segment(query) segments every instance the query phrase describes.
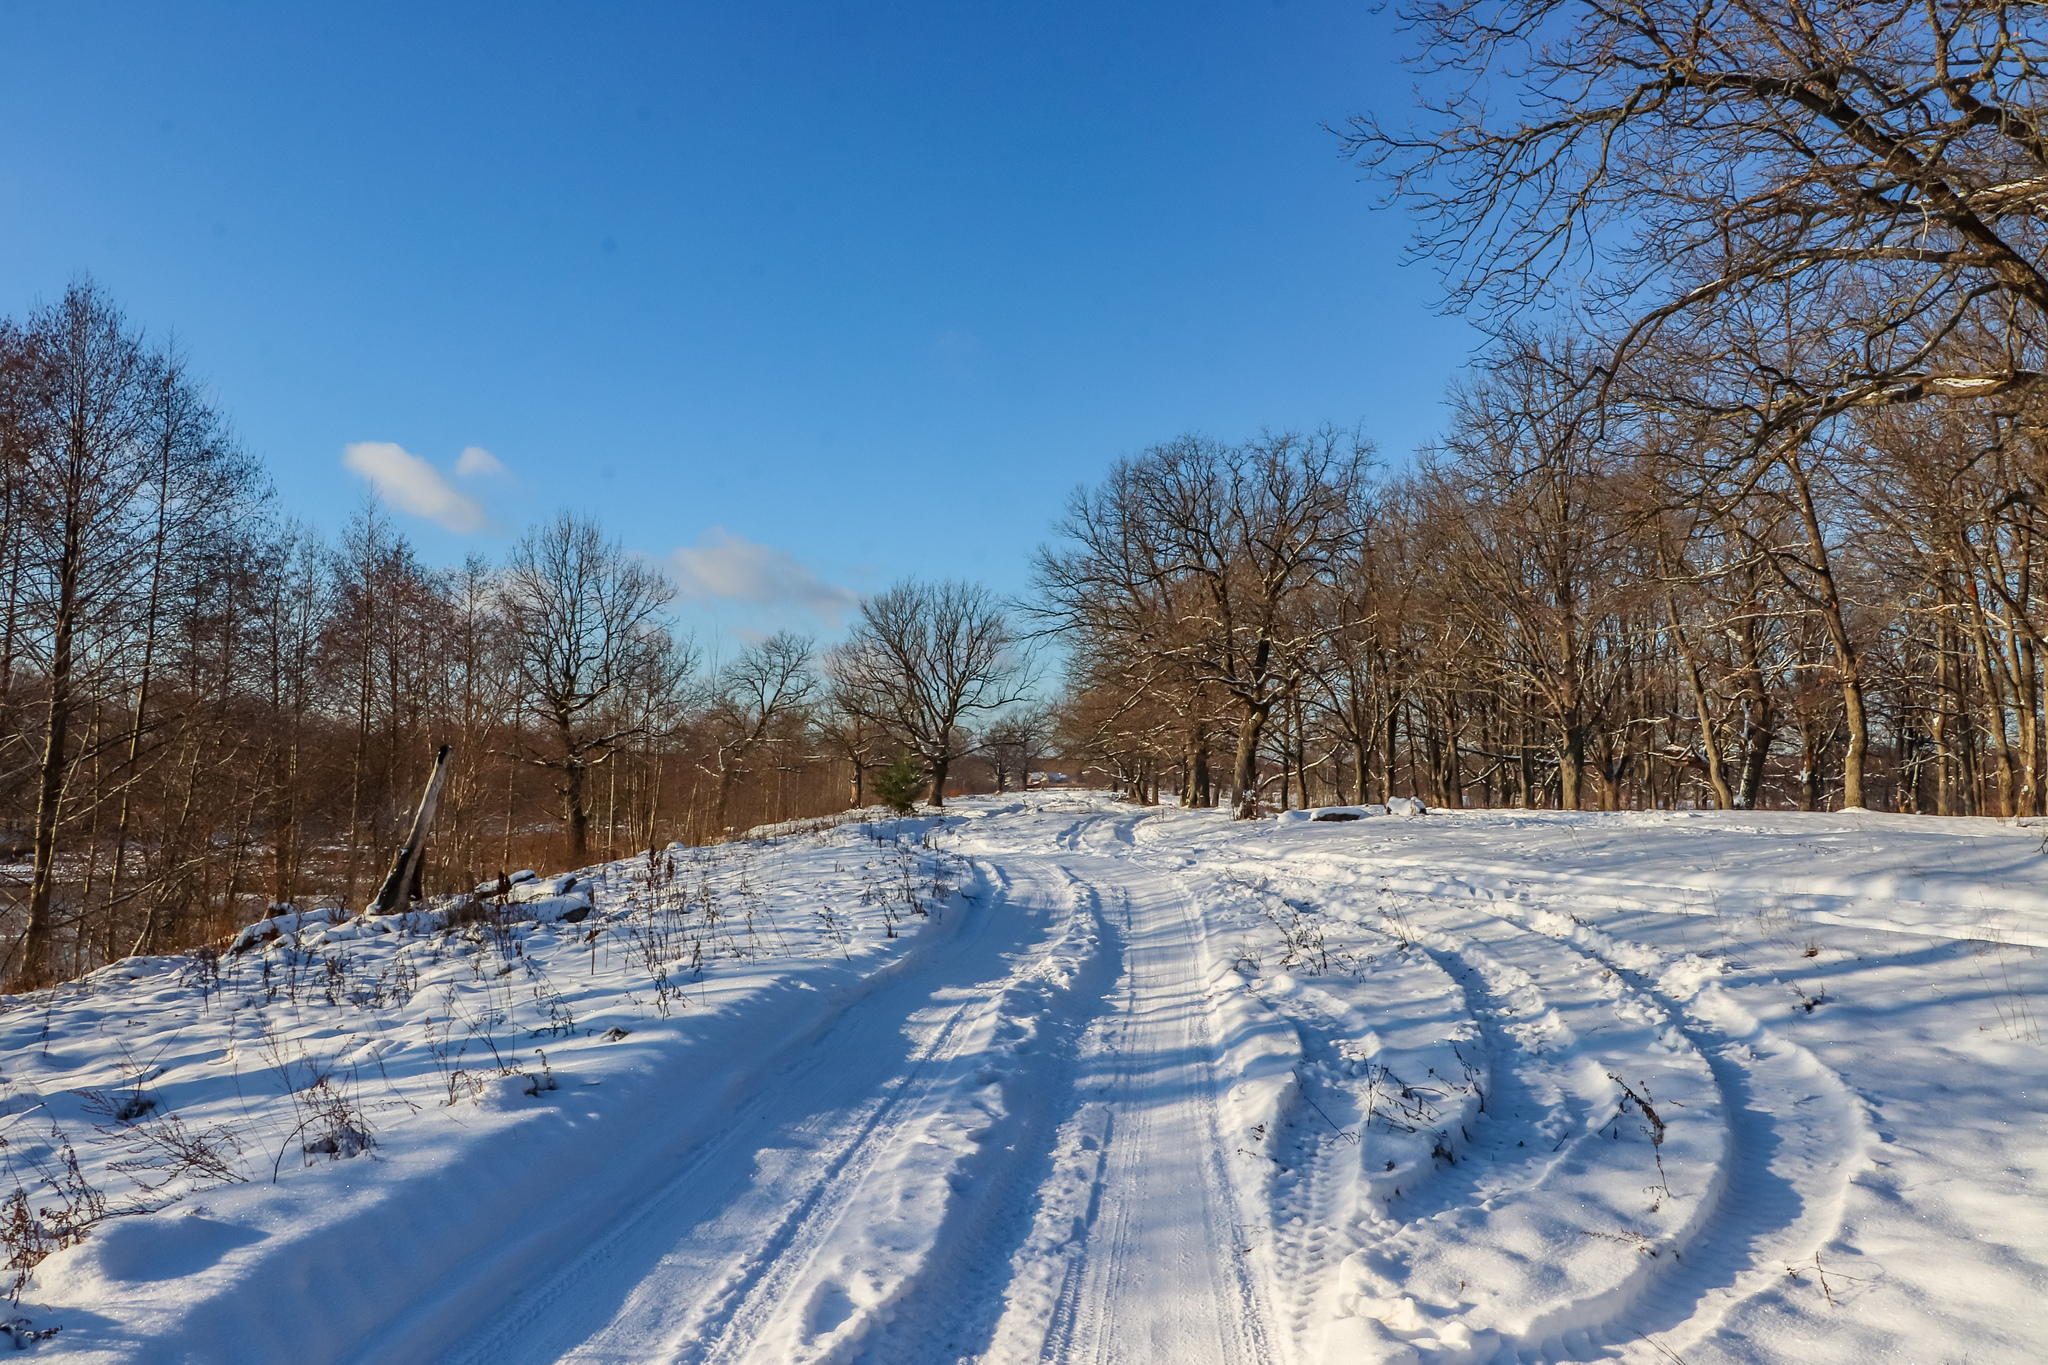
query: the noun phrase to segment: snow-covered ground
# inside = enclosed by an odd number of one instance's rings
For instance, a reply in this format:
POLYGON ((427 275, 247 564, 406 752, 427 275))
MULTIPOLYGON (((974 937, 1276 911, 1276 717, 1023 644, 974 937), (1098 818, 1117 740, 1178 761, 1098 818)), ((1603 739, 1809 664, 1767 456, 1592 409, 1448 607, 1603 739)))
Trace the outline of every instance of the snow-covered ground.
POLYGON ((43 1233, 108 1208, 80 1243, 47 1256, 21 1291, 16 1333, 46 1355, 163 1361, 1214 1362, 2012 1362, 2048 1359, 2048 1135, 2039 997, 2048 987, 2048 828, 1864 814, 1460 812, 1328 822, 1130 808, 1096 796, 967 801, 941 817, 840 825, 596 868, 474 923, 270 922, 218 960, 134 959, 0 1014, 0 1151, 43 1233))

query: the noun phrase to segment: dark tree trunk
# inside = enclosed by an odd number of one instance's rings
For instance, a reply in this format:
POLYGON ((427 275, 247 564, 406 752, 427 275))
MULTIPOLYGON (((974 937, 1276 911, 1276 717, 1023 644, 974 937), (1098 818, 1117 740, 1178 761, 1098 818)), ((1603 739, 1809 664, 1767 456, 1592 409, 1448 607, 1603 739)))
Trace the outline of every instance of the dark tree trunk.
POLYGON ((580 757, 571 757, 566 764, 562 790, 569 843, 569 859, 572 865, 580 867, 588 863, 588 815, 585 805, 584 788, 587 769, 580 757))
POLYGON ((1563 743, 1559 752, 1560 801, 1563 809, 1576 810, 1581 809, 1582 782, 1584 771, 1586 734, 1584 726, 1567 722, 1564 727, 1563 743))
POLYGON ((1395 793, 1395 778, 1399 733, 1399 703, 1390 704, 1385 720, 1385 761, 1383 787, 1383 799, 1390 801, 1395 793))
POLYGON ((77 606, 77 546, 75 536, 67 535, 60 579, 60 598, 53 640, 48 720, 44 753, 40 767, 33 844, 33 865, 28 920, 24 935, 19 983, 30 986, 43 984, 50 978, 51 931, 57 831, 65 782, 72 687, 77 606))
POLYGON ((1236 820, 1258 819, 1258 745, 1271 705, 1269 701, 1265 705, 1247 707, 1240 722, 1234 766, 1234 778, 1237 793, 1236 820))

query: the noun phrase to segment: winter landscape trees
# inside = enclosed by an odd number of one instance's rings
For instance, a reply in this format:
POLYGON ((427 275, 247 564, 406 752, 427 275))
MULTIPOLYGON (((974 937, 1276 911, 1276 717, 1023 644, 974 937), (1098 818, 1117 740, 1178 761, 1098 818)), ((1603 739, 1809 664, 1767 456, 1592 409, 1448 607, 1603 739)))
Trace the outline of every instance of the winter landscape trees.
POLYGON ((0 974, 28 981, 219 934, 262 903, 324 897, 359 906, 384 865, 438 744, 454 746, 426 883, 457 888, 524 860, 573 861, 855 804, 908 751, 938 804, 971 756, 990 787, 1018 784, 1051 750, 1112 777, 1134 800, 1265 808, 1410 795, 1441 805, 1871 807, 1946 814, 2043 814, 2048 741, 2038 545, 2047 531, 2041 185, 2047 182, 2032 12, 1996 4, 1948 13, 1880 2, 1729 10, 1679 3, 1617 12, 1555 0, 1418 7, 1430 95, 1419 124, 1359 119, 1345 145, 1422 215, 1424 252, 1446 267, 1451 300, 1489 321, 1494 343, 1451 388, 1442 438, 1412 462, 1345 430, 1174 438, 1124 459, 1073 497, 1022 604, 969 584, 910 580, 866 599, 843 643, 773 635, 708 668, 668 614, 669 584, 590 520, 564 515, 528 534, 504 565, 427 566, 379 511, 361 511, 330 541, 266 513, 262 477, 175 353, 151 342, 92 284, 0 331, 0 826, 15 875, 0 974), (1059 650, 1063 687, 1041 698, 1020 663, 1018 613, 1059 650))
MULTIPOLYGON (((524 748, 521 757, 556 774, 571 861, 581 864, 589 858, 587 780, 592 768, 604 763, 628 741, 655 734, 677 700, 693 662, 668 634, 661 613, 675 592, 654 568, 630 557, 619 543, 607 542, 597 524, 565 513, 529 534, 513 552, 501 589, 509 659, 520 705, 538 724, 545 741, 524 748)), ((729 785, 721 782, 718 812, 723 817, 729 785)))
POLYGON ((977 745, 966 723, 1024 700, 1026 682, 1007 617, 987 588, 953 581, 928 584, 906 580, 866 600, 845 644, 836 649, 829 664, 843 706, 912 750, 930 773, 932 804, 942 805, 948 769, 977 745))
POLYGON ((1452 390, 1447 435, 1409 471, 1373 481, 1364 465, 1297 467, 1252 515, 1208 481, 1226 457, 1194 438, 1151 450, 1075 496, 1063 533, 1038 559, 1040 615, 1070 643, 1061 737, 1147 800, 1161 773, 1193 803, 1207 804, 1211 752, 1230 742, 1231 797, 1240 809, 1409 794, 1444 805, 1831 807, 2038 815, 2043 736, 2035 547, 2043 533, 2038 398, 1941 396, 1855 409, 1764 446, 1671 400, 1699 375, 1678 373, 1683 357, 1647 351, 1621 366, 1595 333, 1516 333, 1452 390), (1326 510, 1311 519, 1289 489, 1313 483, 1326 510))
POLYGON ((269 513, 265 480, 176 352, 153 344, 100 288, 83 282, 57 304, 0 328, 0 977, 19 986, 77 974, 130 953, 171 950, 215 939, 280 903, 363 905, 376 891, 440 745, 451 747, 421 881, 428 893, 463 889, 525 862, 578 865, 667 841, 714 842, 736 827, 835 811, 863 799, 861 777, 908 747, 937 779, 981 742, 965 725, 991 722, 1018 693, 1008 624, 991 595, 971 585, 906 583, 876 599, 864 645, 828 683, 809 639, 776 634, 709 671, 667 610, 675 591, 652 562, 628 552, 593 520, 564 513, 527 533, 500 567, 478 557, 448 570, 428 567, 380 510, 358 511, 331 540, 269 513))
MULTIPOLYGON (((1359 117, 1344 145, 1420 217, 1420 254, 1442 266, 1450 302, 1489 323, 1496 342, 1453 389, 1443 441, 1360 501, 1327 556, 1305 555, 1293 626, 1250 629, 1255 688, 1215 666, 1186 671, 1190 563, 1149 526, 1142 467, 1182 461, 1190 441, 1159 447, 1079 497, 1037 576, 1050 612, 1074 640, 1066 738, 1145 792, 1150 771, 1176 767, 1188 798, 1205 803, 1211 736, 1232 725, 1259 753, 1233 765, 1238 807, 1403 791, 1443 804, 1858 806, 1944 813, 2040 814, 2043 749, 2036 546, 2043 532, 2043 185, 2039 16, 2006 3, 1941 10, 1897 3, 1603 8, 1562 0, 1413 7, 1425 95, 1421 118, 1359 117)), ((1233 558, 1238 583, 1280 585, 1263 567, 1306 547, 1274 513, 1233 558)), ((1195 497, 1205 547, 1233 541, 1230 514, 1195 497)))
POLYGON ((13 80, 20 271, 87 250, 174 316, 133 317, 89 280, 0 324, 0 1344, 95 1361, 1038 1365, 2037 1362, 2048 1159, 2048 966, 2047 390, 2041 8, 1867 0, 1410 0, 1402 22, 1370 6, 1207 7, 1161 33, 1119 15, 978 7, 665 25, 658 6, 377 31, 351 10, 320 31, 189 21, 74 25, 40 6, 13 80), (1384 176, 1474 329, 1432 333, 1323 198, 1352 168, 1384 176), (1300 107, 1397 32, 1421 38, 1423 111, 1316 133, 1300 107), (225 364, 219 397, 163 330, 176 321, 225 364), (284 515, 346 472, 368 481, 361 504, 284 515))

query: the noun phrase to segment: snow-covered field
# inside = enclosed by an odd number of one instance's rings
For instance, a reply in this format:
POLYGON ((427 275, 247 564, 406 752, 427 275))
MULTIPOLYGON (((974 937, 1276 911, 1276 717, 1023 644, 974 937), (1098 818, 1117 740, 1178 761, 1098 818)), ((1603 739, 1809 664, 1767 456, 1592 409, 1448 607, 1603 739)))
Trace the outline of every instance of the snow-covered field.
POLYGON ((11 1245, 106 1209, 81 1242, 44 1258, 21 1291, 15 1334, 50 1356, 162 1361, 1215 1362, 2012 1362, 2048 1359, 2048 1101, 2038 999, 2048 988, 2048 828, 1861 814, 1467 812, 1233 824, 1220 815, 1037 795, 965 802, 942 817, 841 825, 601 867, 474 923, 271 922, 218 960, 134 959, 0 1013, 0 1154, 28 1195, 4 1214, 11 1245))

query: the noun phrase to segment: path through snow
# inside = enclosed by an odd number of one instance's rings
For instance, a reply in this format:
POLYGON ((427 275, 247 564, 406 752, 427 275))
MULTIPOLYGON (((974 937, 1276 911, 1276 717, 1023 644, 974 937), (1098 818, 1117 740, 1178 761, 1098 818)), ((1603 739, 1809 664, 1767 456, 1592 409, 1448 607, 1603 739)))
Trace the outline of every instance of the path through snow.
MULTIPOLYGON (((1994 823, 1848 815, 1456 813, 1315 825, 1037 797, 969 802, 942 818, 796 837, 703 869, 701 897, 678 912, 714 949, 670 1019, 651 1009, 637 882, 602 871, 590 930, 516 925, 465 958, 451 928, 413 943, 449 973, 442 1012, 317 1001, 285 1018, 275 995, 193 1009, 193 989, 144 962, 5 1015, 9 1121, 54 1119, 133 1056, 131 1017, 183 1038, 133 1090, 203 1123, 233 1038, 379 1038, 391 1114, 376 1149, 354 1160, 294 1160, 277 1180, 197 1190, 163 1212, 114 1221, 44 1263, 22 1301, 27 1324, 65 1328, 37 1350, 92 1359, 536 1362, 1173 1362, 1177 1365, 1344 1362, 2039 1360, 2048 1260, 2039 944, 2048 944, 2041 833, 1994 823), (420 1056, 515 937, 535 998, 575 1017, 549 1047, 561 1088, 468 1098, 420 1056), (876 889, 928 878, 931 917, 898 915, 876 889)), ((355 951, 399 953, 401 933, 355 951)))

